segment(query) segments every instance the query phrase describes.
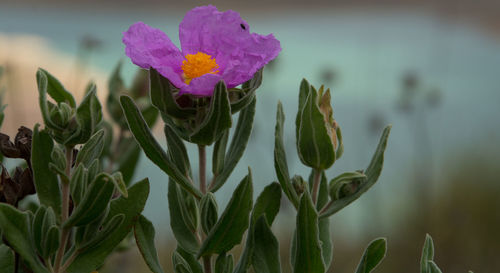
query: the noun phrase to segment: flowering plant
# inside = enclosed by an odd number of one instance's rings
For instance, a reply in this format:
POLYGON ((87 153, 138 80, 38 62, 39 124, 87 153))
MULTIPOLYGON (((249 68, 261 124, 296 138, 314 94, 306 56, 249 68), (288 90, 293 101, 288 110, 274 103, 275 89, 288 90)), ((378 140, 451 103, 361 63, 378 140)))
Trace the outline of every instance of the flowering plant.
MULTIPOLYGON (((155 273, 164 273, 155 248, 153 224, 141 214, 149 194, 149 183, 147 178, 130 186, 141 148, 149 159, 168 175, 168 205, 171 229, 178 243, 172 259, 175 273, 247 273, 251 267, 256 273, 282 273, 278 240, 270 229, 280 209, 282 192, 296 211, 296 229, 292 239, 291 264, 294 273, 324 273, 331 267, 333 250, 329 224, 330 217, 356 200, 376 183, 381 173, 391 125, 385 128, 372 158, 366 169, 346 172, 328 180, 325 172, 342 156, 344 149, 341 130, 333 115, 330 92, 323 87, 317 89, 305 80, 300 84, 298 109, 296 117, 296 147, 301 162, 312 169, 307 180, 298 174, 291 177, 284 146, 284 114, 282 105, 278 102, 275 132, 274 163, 277 181, 267 185, 254 202, 252 171, 242 178, 221 214, 214 193, 225 184, 244 153, 252 130, 256 104, 255 92, 262 80, 262 68, 281 51, 280 42, 271 35, 264 36, 250 32, 248 24, 234 11, 219 12, 213 5, 190 10, 180 25, 181 50, 177 49, 165 34, 140 22, 132 25, 124 34, 126 53, 135 64, 150 71, 140 70, 131 88, 125 86, 120 74, 121 63, 112 73, 106 104, 110 120, 103 120, 102 108, 94 84, 89 84, 82 102, 78 106, 73 96, 55 77, 40 68, 37 74, 39 102, 45 128, 38 124, 32 129, 21 127, 13 143, 7 135, 0 133, 0 150, 2 157, 23 159, 28 167, 18 166, 12 178, 2 163, 0 183, 0 272, 5 273, 31 272, 38 273, 87 273, 99 269, 111 253, 130 246, 132 230, 138 248, 150 270, 155 273), (168 146, 165 150, 157 141, 150 130, 160 114, 168 146), (196 143, 199 153, 196 179, 184 142, 196 143), (211 177, 207 176, 206 147, 213 144, 211 177), (229 251, 242 242, 246 232, 245 245, 237 262, 229 251), (232 116, 237 111, 239 115, 231 140, 232 116), (25 204, 25 197, 36 193, 38 201, 25 204)), ((370 273, 380 262, 386 254, 386 238, 379 238, 368 244, 355 273, 370 273)), ((421 257, 421 273, 441 273, 434 260, 434 247, 431 237, 427 235, 421 257)), ((0 99, 0 127, 3 120, 3 106, 0 99)))

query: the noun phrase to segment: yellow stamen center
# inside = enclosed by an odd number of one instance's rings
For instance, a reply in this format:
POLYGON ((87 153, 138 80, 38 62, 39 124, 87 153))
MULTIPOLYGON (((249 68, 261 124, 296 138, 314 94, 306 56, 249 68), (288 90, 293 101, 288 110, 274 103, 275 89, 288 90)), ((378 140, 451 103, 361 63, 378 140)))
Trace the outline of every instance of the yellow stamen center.
POLYGON ((194 54, 188 54, 186 55, 181 67, 184 73, 183 74, 185 82, 189 84, 192 79, 196 78, 209 73, 214 74, 220 72, 217 70, 219 67, 215 59, 210 55, 200 52, 194 54))

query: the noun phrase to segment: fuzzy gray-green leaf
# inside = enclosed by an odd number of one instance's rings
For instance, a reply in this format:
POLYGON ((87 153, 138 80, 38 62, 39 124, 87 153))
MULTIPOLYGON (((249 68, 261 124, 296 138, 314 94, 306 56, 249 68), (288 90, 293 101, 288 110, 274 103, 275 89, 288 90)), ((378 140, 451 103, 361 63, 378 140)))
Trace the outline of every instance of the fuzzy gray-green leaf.
POLYGON ((97 132, 89 139, 78 153, 75 164, 77 167, 79 163, 82 163, 85 167, 89 167, 93 160, 99 158, 103 150, 104 144, 104 139, 105 133, 102 129, 97 132))
POLYGON ((175 132, 169 125, 165 124, 164 129, 168 150, 168 155, 170 159, 177 167, 186 177, 190 177, 191 173, 189 157, 184 143, 183 141, 175 132))
POLYGON ((431 273, 430 269, 429 264, 428 262, 433 260, 434 256, 434 246, 432 238, 429 234, 426 234, 425 242, 422 251, 420 265, 420 272, 423 273, 431 273))
POLYGON ((186 251, 192 254, 198 253, 199 246, 198 241, 196 237, 191 231, 184 219, 182 212, 182 198, 180 190, 175 182, 170 179, 168 185, 168 200, 170 216, 170 224, 175 237, 179 245, 186 251))
POLYGON ((332 215, 348 205, 357 199, 377 182, 382 170, 384 159, 384 153, 387 146, 387 143, 391 128, 390 124, 384 130, 381 137, 378 145, 369 165, 364 173, 366 175, 366 179, 361 182, 357 187, 358 187, 353 194, 344 197, 329 203, 328 207, 325 208, 323 213, 319 216, 322 218, 332 215))
POLYGON ((123 214, 125 217, 119 226, 113 229, 113 232, 104 239, 89 247, 83 250, 68 268, 67 273, 87 273, 95 270, 102 265, 104 261, 120 243, 130 232, 133 225, 144 208, 149 192, 149 183, 147 179, 145 179, 128 188, 129 198, 120 197, 110 202, 110 209, 107 218, 104 222, 107 223, 117 215, 123 214))
POLYGON ((30 231, 30 215, 26 212, 21 212, 10 205, 4 203, 0 203, 0 227, 6 240, 8 241, 11 246, 28 264, 34 273, 50 273, 43 265, 39 259, 33 247, 30 231))
POLYGON ((160 264, 157 252, 154 244, 155 232, 154 228, 152 224, 148 219, 141 215, 137 221, 134 226, 134 234, 136 239, 137 245, 146 263, 152 272, 157 273, 163 273, 163 270, 160 264))
POLYGON ((15 262, 14 258, 14 254, 12 250, 7 246, 3 244, 0 244, 0 272, 10 273, 14 273, 15 262))
POLYGON ((299 199, 290 179, 284 143, 283 139, 284 133, 284 127, 285 117, 282 106, 281 102, 278 102, 276 118, 275 135, 274 160, 275 171, 281 186, 285 194, 294 206, 296 208, 298 208, 299 199))
POLYGON ((219 139, 224 132, 232 126, 231 109, 226 86, 224 81, 219 81, 216 85, 210 101, 210 108, 203 121, 196 130, 190 137, 190 140, 195 143, 201 145, 210 145, 219 139))
POLYGON ((135 138, 144 151, 147 157, 155 164, 166 173, 175 181, 185 189, 200 199, 202 194, 189 180, 169 159, 166 153, 153 136, 148 126, 144 120, 141 113, 131 98, 127 96, 122 96, 120 99, 124 114, 125 114, 129 127, 135 138))
POLYGON ((252 130, 255 113, 256 102, 255 97, 251 103, 240 112, 236 128, 233 134, 232 140, 224 160, 224 166, 221 172, 215 176, 215 181, 211 186, 210 191, 214 192, 218 190, 227 180, 241 158, 247 146, 252 130))
POLYGON ((252 176, 249 168, 249 173, 240 183, 234 192, 232 197, 223 213, 216 224, 208 235, 207 238, 202 245, 197 255, 199 257, 216 253, 220 253, 227 252, 232 249, 235 245, 240 243, 243 235, 247 229, 249 224, 249 217, 252 207, 253 197, 252 176))
POLYGON ((192 108, 182 108, 178 105, 176 101, 173 93, 177 88, 167 79, 160 74, 154 69, 149 69, 150 79, 150 91, 151 101, 154 106, 160 111, 171 116, 176 118, 183 119, 187 118, 196 114, 196 110, 192 108))
POLYGON ((105 173, 100 173, 90 185, 81 202, 74 210, 72 214, 64 224, 64 227, 79 226, 88 224, 97 219, 98 216, 101 215, 108 205, 114 192, 115 186, 113 182, 113 178, 109 175, 105 173))
POLYGON ((58 80, 44 69, 39 68, 37 73, 42 73, 47 79, 47 92, 57 103, 61 103, 63 102, 68 103, 71 107, 75 107, 77 105, 76 104, 75 100, 70 92, 68 92, 58 80))
POLYGON ((318 273, 325 273, 325 267, 322 255, 321 244, 319 240, 318 219, 318 215, 307 190, 301 197, 296 222, 296 252, 293 267, 294 268, 293 273, 309 273, 313 272, 318 273))
POLYGON ((51 162, 51 155, 54 144, 52 139, 48 133, 44 130, 39 132, 39 125, 37 124, 34 129, 32 141, 32 148, 31 159, 33 171, 33 178, 38 197, 41 204, 52 207, 58 216, 61 210, 61 193, 58 179, 56 174, 49 169, 49 165, 51 162))
POLYGON ((280 259, 279 250, 279 243, 270 228, 265 217, 261 216, 256 222, 254 230, 255 242, 252 259, 252 264, 255 272, 264 273, 280 273, 281 271, 280 259))
POLYGON ((386 253, 386 238, 379 238, 372 241, 365 250, 365 251, 359 263, 357 268, 356 273, 368 273, 372 271, 381 261, 385 257, 386 253))

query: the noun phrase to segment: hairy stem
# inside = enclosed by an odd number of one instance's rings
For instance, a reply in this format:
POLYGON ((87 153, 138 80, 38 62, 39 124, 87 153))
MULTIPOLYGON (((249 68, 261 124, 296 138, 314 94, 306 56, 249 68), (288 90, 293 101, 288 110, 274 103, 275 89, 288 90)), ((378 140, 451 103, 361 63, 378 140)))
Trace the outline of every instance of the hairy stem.
MULTIPOLYGON (((206 146, 202 145, 198 145, 199 157, 199 181, 200 191, 205 195, 207 190, 206 185, 206 146)), ((210 255, 202 257, 203 263, 204 273, 210 273, 212 272, 211 261, 211 255, 210 255)), ((201 235, 202 240, 203 242, 206 238, 206 233, 205 235, 201 229, 198 231, 201 235)))
POLYGON ((204 195, 206 192, 206 150, 204 145, 198 145, 199 157, 199 182, 200 190, 204 195))
POLYGON ((312 194, 312 200, 315 205, 316 205, 317 201, 318 190, 319 188, 321 176, 321 171, 314 169, 314 176, 312 194))
MULTIPOLYGON (((70 228, 63 228, 61 232, 60 244, 57 252, 54 264, 54 272, 57 273, 61 272, 61 265, 65 250, 65 249, 69 236, 70 228)), ((61 225, 63 225, 69 216, 70 189, 69 184, 63 181, 61 189, 62 189, 62 206, 61 221, 61 225)), ((66 166, 65 173, 69 181, 71 178, 71 169, 73 161, 73 147, 66 147, 66 166)))
POLYGON ((211 263, 211 256, 209 255, 210 256, 205 256, 203 257, 203 261, 204 273, 210 273, 212 272, 211 263))
POLYGON ((62 265, 61 270, 63 272, 67 271, 66 270, 76 258, 78 256, 79 252, 78 250, 76 251, 65 261, 64 265, 62 265))

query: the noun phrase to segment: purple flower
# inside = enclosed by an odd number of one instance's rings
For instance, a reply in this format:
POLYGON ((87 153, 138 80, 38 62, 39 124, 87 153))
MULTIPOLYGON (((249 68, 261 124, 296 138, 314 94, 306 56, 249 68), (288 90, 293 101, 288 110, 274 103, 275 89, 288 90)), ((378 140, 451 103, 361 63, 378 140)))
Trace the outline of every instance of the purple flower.
POLYGON ((250 33, 248 24, 243 20, 237 12, 230 10, 221 13, 213 6, 201 6, 193 9, 187 13, 179 26, 179 31, 181 50, 176 47, 165 33, 149 26, 142 22, 135 23, 124 33, 123 41, 126 46, 126 55, 137 65, 145 69, 154 68, 162 75, 170 80, 173 85, 180 89, 179 94, 188 93, 197 96, 211 96, 215 85, 219 80, 224 80, 228 88, 233 88, 251 79, 255 73, 278 55, 281 50, 280 43, 272 34, 265 36, 254 33, 250 33))

